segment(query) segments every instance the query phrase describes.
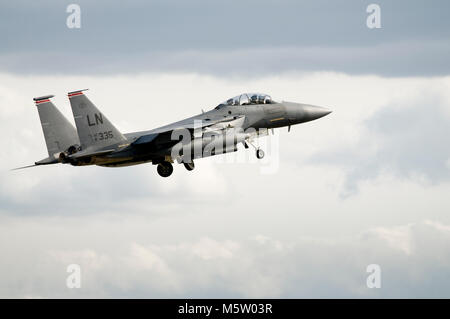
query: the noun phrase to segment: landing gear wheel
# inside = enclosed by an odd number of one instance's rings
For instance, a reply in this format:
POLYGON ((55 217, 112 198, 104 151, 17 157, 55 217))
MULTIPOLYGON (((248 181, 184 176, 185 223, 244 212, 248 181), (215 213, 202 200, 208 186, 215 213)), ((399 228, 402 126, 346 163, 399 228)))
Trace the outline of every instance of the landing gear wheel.
POLYGON ((63 152, 62 151, 59 155, 59 160, 60 162, 65 164, 66 162, 67 164, 67 155, 63 152))
POLYGON ((195 167, 194 162, 192 161, 188 163, 183 163, 185 168, 189 171, 192 171, 195 167))
POLYGON ((258 159, 262 159, 264 156, 265 155, 263 150, 259 149, 257 149, 256 152, 256 156, 258 159))
POLYGON ((171 163, 167 162, 162 162, 157 165, 157 171, 160 176, 164 177, 168 177, 172 174, 173 170, 173 167, 171 163))

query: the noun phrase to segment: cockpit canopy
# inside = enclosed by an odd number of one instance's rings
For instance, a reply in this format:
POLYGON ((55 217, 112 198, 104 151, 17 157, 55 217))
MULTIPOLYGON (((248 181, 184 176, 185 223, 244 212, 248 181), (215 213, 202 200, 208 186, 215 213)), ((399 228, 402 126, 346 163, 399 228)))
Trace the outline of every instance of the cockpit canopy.
POLYGON ((251 105, 260 104, 270 104, 274 103, 272 99, 269 95, 257 93, 243 93, 242 95, 236 96, 225 101, 219 104, 215 109, 219 109, 225 106, 251 105))

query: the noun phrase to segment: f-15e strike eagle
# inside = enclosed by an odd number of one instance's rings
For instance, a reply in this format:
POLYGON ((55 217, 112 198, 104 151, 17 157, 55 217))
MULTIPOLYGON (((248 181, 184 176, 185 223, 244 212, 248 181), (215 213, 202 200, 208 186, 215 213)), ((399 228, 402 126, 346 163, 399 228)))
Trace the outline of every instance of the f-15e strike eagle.
POLYGON ((332 112, 328 109, 312 105, 288 102, 274 102, 269 95, 256 93, 247 93, 231 98, 209 111, 153 130, 122 134, 97 108, 84 93, 85 89, 67 93, 77 128, 70 123, 51 101, 52 95, 34 98, 38 111, 49 156, 37 162, 33 166, 62 163, 76 166, 95 165, 109 167, 120 167, 150 162, 156 165, 159 176, 168 177, 173 173, 173 161, 184 164, 187 170, 194 170, 194 159, 237 151, 237 145, 241 142, 247 149, 249 144, 255 147, 257 159, 265 157, 263 150, 253 145, 252 141, 259 136, 268 134, 268 129, 283 127, 315 120, 332 112))

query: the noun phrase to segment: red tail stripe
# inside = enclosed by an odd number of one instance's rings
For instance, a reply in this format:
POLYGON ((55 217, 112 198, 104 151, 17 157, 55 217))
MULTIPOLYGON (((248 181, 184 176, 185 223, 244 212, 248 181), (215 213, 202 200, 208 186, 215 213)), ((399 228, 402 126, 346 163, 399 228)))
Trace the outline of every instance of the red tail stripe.
POLYGON ((76 95, 81 95, 84 93, 82 92, 78 92, 74 93, 68 94, 69 97, 78 96, 76 95))
POLYGON ((48 99, 44 99, 46 100, 39 100, 34 103, 38 104, 48 102, 50 102, 50 100, 48 99))

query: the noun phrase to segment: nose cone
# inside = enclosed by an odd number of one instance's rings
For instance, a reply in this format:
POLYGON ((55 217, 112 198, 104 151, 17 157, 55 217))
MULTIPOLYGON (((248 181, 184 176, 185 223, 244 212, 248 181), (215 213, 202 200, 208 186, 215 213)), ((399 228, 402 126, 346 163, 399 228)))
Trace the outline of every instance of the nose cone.
POLYGON ((332 112, 330 109, 323 107, 306 104, 289 102, 283 102, 287 112, 287 114, 291 123, 302 123, 315 120, 325 116, 332 112))
POLYGON ((327 115, 333 112, 329 109, 324 107, 309 105, 304 105, 302 106, 302 110, 303 116, 305 121, 310 121, 318 119, 327 115))

